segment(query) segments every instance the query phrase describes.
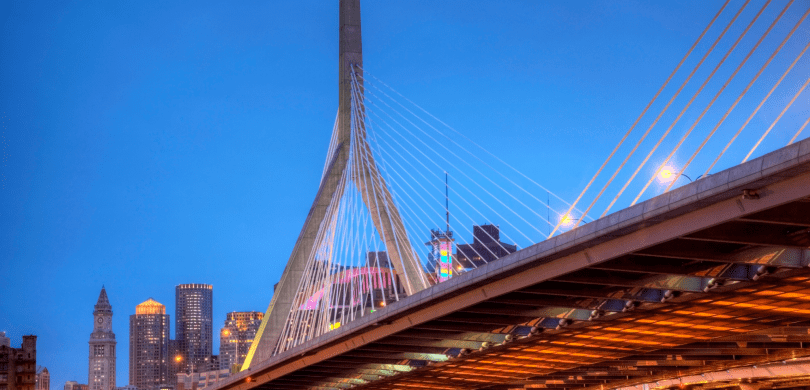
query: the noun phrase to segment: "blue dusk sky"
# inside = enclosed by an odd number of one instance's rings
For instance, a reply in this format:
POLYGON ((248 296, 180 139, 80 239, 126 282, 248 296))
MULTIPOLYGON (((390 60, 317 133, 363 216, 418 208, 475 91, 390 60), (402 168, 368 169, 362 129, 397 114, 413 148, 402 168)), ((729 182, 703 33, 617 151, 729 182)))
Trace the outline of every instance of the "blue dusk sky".
MULTIPOLYGON (((3 145, 0 184, 0 327, 17 347, 26 333, 38 335, 38 363, 50 369, 52 389, 60 389, 67 379, 87 383, 88 340, 92 329, 92 310, 104 284, 114 311, 113 329, 117 337, 117 385, 128 384, 128 323, 136 305, 151 297, 164 304, 174 321, 174 287, 182 283, 212 283, 215 336, 229 311, 265 311, 317 190, 338 105, 338 1, 135 1, 0 1, 0 139, 3 145)), ((723 4, 719 1, 362 1, 364 69, 562 198, 573 201, 723 4)), ((810 62, 803 57, 712 172, 737 164, 807 78, 810 62)), ((741 114, 721 130, 706 156, 710 162, 810 38, 810 22, 805 21, 737 109, 741 114)), ((797 0, 783 18, 707 118, 713 125, 808 7, 807 0, 797 0)), ((787 2, 774 0, 695 105, 702 108, 787 2)), ((810 113, 809 93, 803 93, 753 157, 785 145, 810 113)), ((667 100, 744 2, 732 0, 662 95, 667 100)), ((765 1, 751 1, 683 94, 690 96, 765 1)), ((681 136, 699 113, 696 108, 673 130, 672 140, 681 136)), ((708 166, 700 158, 686 172, 695 178, 708 166)), ((704 137, 700 135, 689 147, 677 160, 683 162, 704 137)), ((685 105, 686 98, 679 99, 663 124, 685 105)), ((640 173, 646 178, 657 168, 652 164, 640 173)), ((654 117, 647 116, 638 127, 645 130, 654 117)), ((664 99, 650 109, 657 115, 664 99)), ((663 191, 655 186, 644 197, 663 191)), ((614 211, 629 205, 623 198, 614 211)))

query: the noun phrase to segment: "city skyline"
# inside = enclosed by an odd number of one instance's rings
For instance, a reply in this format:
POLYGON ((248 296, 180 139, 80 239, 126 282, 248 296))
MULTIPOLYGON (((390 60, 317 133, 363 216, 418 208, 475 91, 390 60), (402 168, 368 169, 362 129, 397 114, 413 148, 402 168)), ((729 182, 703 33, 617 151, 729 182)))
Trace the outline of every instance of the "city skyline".
MULTIPOLYGON (((104 284, 116 311, 112 326, 118 335, 117 386, 128 384, 128 322, 137 305, 151 297, 175 313, 174 287, 183 283, 203 283, 215 287, 212 317, 215 325, 233 311, 265 311, 316 190, 336 106, 337 6, 312 1, 298 4, 164 5, 152 9, 112 5, 63 5, 44 7, 9 3, 0 5, 3 16, 0 74, 4 161, 0 242, 0 261, 6 271, 0 277, 0 329, 18 346, 24 334, 38 335, 38 363, 50 370, 52 386, 59 389, 67 380, 85 381, 90 307, 104 284)), ((701 5, 585 2, 565 5, 522 2, 502 5, 449 2, 428 7, 430 3, 388 4, 363 3, 365 65, 419 104, 478 141, 566 199, 573 199, 720 6, 713 1, 701 5)), ((471 229, 453 233, 471 240, 471 229)), ((213 334, 213 352, 219 352, 219 337, 213 334)), ((436 209, 443 212, 443 199, 437 195, 436 209)))

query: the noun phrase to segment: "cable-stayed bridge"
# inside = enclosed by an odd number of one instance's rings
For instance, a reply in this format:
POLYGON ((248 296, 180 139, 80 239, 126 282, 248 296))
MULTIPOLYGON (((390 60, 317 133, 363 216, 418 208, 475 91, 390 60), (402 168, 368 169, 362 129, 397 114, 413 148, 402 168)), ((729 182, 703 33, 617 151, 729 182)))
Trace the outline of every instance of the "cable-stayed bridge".
POLYGON ((725 2, 575 200, 566 200, 469 138, 367 71, 363 64, 359 0, 340 0, 339 105, 318 192, 242 370, 217 389, 389 388, 486 389, 664 387, 705 383, 781 386, 780 378, 810 386, 810 352, 803 347, 810 337, 810 142, 801 136, 810 119, 807 93, 810 5, 803 1, 725 2), (769 367, 780 363, 778 376, 758 373, 756 366, 769 367))

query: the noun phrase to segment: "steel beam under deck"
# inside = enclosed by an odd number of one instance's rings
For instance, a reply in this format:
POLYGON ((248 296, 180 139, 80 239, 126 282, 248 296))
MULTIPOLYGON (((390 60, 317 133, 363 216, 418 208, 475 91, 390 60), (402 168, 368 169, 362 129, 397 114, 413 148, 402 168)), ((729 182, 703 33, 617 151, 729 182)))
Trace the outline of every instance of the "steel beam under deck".
POLYGON ((216 390, 302 388, 425 389, 614 388, 697 374, 810 357, 810 294, 810 241, 810 139, 685 186, 513 254, 424 291, 272 359, 217 386, 216 390), (760 199, 742 199, 742 189, 758 191, 760 199))

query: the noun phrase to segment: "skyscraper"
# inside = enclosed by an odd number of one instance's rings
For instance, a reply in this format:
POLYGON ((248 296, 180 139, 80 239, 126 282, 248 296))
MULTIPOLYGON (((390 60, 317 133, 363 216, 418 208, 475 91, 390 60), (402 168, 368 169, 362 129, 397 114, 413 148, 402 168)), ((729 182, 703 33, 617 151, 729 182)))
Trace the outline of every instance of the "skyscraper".
POLYGON ((165 314, 165 306, 151 298, 136 306, 136 313, 130 316, 129 372, 129 384, 135 386, 140 390, 156 390, 162 385, 169 383, 169 367, 171 363, 169 355, 170 322, 170 316, 165 314))
POLYGON ((252 342, 255 337, 263 318, 263 312, 250 311, 252 312, 235 312, 227 313, 225 323, 220 333, 220 352, 219 356, 220 364, 220 369, 232 369, 234 365, 240 366, 243 364, 252 342))
POLYGON ((181 367, 180 372, 199 372, 207 370, 208 364, 207 360, 212 354, 213 340, 212 294, 212 286, 207 284, 181 284, 176 287, 176 303, 175 324, 177 345, 181 359, 179 363, 181 367))
POLYGON ((115 364, 116 360, 115 349, 116 343, 114 334, 112 330, 112 308, 109 302, 105 288, 102 287, 93 315, 94 319, 94 329, 90 336, 89 345, 89 361, 88 380, 89 390, 113 390, 116 386, 115 364))

